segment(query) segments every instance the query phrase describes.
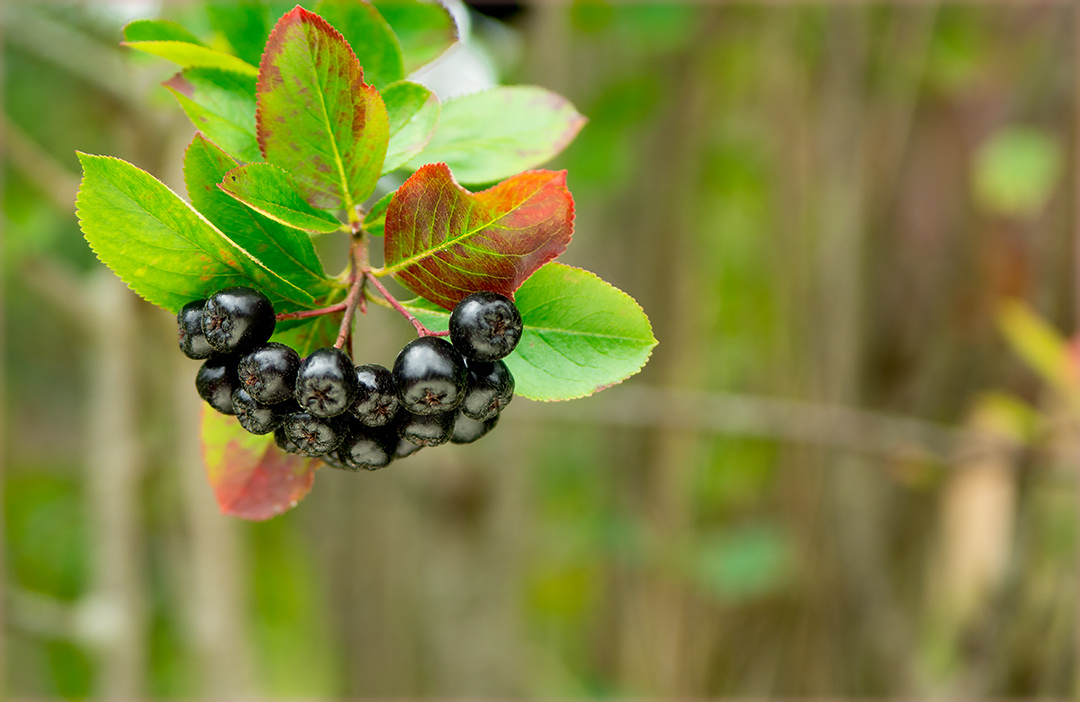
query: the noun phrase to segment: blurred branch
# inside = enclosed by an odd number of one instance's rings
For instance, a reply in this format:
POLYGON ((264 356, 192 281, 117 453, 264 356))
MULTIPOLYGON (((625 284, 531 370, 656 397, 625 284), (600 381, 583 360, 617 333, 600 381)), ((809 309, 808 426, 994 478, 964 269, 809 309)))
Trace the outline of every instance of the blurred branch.
POLYGON ((70 211, 74 204, 79 185, 79 177, 68 170, 39 145, 5 114, 0 115, 4 153, 8 160, 37 187, 50 198, 57 207, 65 211, 70 211))
POLYGON ((66 314, 86 332, 89 328, 92 317, 92 311, 85 294, 85 285, 79 274, 67 266, 53 259, 44 257, 32 257, 23 264, 20 277, 23 283, 36 292, 44 299, 66 314))
POLYGON ((755 437, 872 454, 892 454, 920 449, 930 458, 943 463, 950 459, 968 432, 959 429, 918 419, 881 413, 840 405, 730 393, 709 393, 690 390, 657 388, 638 385, 625 385, 570 403, 547 404, 530 402, 512 409, 506 417, 529 422, 542 421, 562 423, 643 427, 658 427, 713 434, 755 437))

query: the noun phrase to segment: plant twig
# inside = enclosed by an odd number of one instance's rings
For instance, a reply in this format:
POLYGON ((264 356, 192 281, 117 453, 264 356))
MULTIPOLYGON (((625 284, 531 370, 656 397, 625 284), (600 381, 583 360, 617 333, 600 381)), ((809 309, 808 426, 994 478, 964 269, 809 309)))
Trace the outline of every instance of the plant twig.
POLYGON ((398 301, 392 295, 381 283, 374 275, 368 275, 369 271, 365 271, 366 279, 374 285, 389 305, 407 319, 415 328, 419 336, 445 336, 450 335, 448 331, 443 332, 430 330, 417 318, 412 314, 398 301))

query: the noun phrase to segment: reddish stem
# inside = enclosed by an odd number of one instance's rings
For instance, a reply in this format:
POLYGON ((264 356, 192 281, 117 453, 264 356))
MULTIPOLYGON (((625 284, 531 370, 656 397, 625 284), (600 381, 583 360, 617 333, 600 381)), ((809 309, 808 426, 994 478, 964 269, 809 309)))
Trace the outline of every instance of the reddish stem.
POLYGON ((439 332, 430 330, 393 297, 391 293, 387 290, 375 276, 371 275, 366 275, 367 280, 376 287, 387 302, 413 325, 419 336, 448 336, 450 332, 446 331, 439 332))
POLYGON ((356 243, 350 251, 350 261, 352 282, 346 299, 344 303, 344 315, 334 347, 341 349, 345 344, 347 340, 351 342, 351 332, 354 315, 359 302, 362 298, 361 294, 366 274, 366 269, 357 264, 357 249, 362 247, 362 243, 356 243))
POLYGON ((318 309, 297 311, 298 312, 282 313, 276 314, 276 321, 301 319, 335 313, 346 310, 346 302, 342 302, 328 307, 318 309))

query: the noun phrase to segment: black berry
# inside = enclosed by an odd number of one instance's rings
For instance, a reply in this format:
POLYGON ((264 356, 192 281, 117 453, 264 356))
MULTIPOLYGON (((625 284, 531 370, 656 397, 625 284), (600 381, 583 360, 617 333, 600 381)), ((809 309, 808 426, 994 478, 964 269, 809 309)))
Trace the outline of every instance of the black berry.
POLYGON ((244 387, 240 386, 232 392, 232 402, 234 413, 242 427, 250 433, 260 435, 270 433, 280 426, 286 414, 285 405, 268 405, 260 403, 251 396, 244 387))
POLYGON ((343 350, 332 347, 326 347, 315 351, 301 362, 295 382, 295 397, 304 410, 320 417, 333 417, 345 412, 353 403, 357 390, 357 377, 353 363, 343 350))
POLYGON ((492 430, 498 422, 499 418, 498 414, 484 421, 478 421, 470 418, 461 411, 456 417, 451 439, 453 444, 465 444, 474 442, 492 430))
POLYGON ((403 408, 414 414, 424 415, 447 412, 457 407, 463 399, 467 382, 467 373, 464 361, 453 345, 439 337, 425 336, 414 340, 406 345, 398 355, 394 363, 393 376, 403 408))
POLYGON ((363 424, 374 427, 386 425, 395 416, 400 404, 393 375, 389 369, 377 364, 368 364, 355 367, 358 389, 356 398, 350 410, 363 424))
POLYGON ((301 361, 297 352, 286 344, 270 342, 256 348, 240 359, 238 366, 239 381, 250 396, 260 403, 268 405, 280 403, 293 398, 297 374, 301 361))
POLYGON ((345 440, 337 452, 337 456, 346 466, 355 470, 363 469, 373 470, 388 466, 394 459, 394 454, 398 439, 397 435, 388 429, 381 427, 377 428, 357 425, 345 440))
POLYGON ((236 374, 236 358, 231 356, 216 356, 208 359, 201 366, 196 376, 195 382, 198 395, 218 412, 223 414, 230 415, 234 414, 232 399, 233 392, 238 386, 236 374))
POLYGON ((195 300, 183 306, 177 315, 179 348, 189 358, 199 360, 209 358, 215 351, 207 341, 202 329, 203 312, 206 300, 195 300))
POLYGON ((523 329, 521 316, 513 302, 504 296, 494 292, 482 291, 471 294, 460 301, 452 312, 449 320, 450 340, 462 355, 471 360, 491 361, 503 358, 513 351, 521 337, 523 329))
POLYGON ((282 450, 291 454, 302 455, 306 455, 288 436, 285 431, 283 423, 274 430, 274 439, 277 446, 282 450))
POLYGON ((423 447, 403 438, 399 438, 394 454, 395 459, 403 459, 417 452, 423 447))
POLYGON ((253 289, 245 287, 234 287, 221 290, 210 296, 206 302, 202 322, 203 333, 210 346, 220 353, 243 353, 268 340, 273 333, 276 322, 274 309, 268 297, 253 289))
POLYGON ((450 412, 420 415, 404 411, 399 414, 398 433, 400 438, 419 446, 437 446, 448 442, 452 436, 456 412, 450 412))
POLYGON ((513 377, 505 363, 501 359, 493 362, 473 361, 467 362, 468 374, 468 389, 459 409, 470 419, 482 422, 498 415, 509 403, 513 397, 515 385, 513 377))
POLYGON ((342 423, 333 418, 320 417, 306 411, 300 411, 287 414, 282 425, 285 436, 301 453, 311 456, 321 456, 331 452, 339 446, 343 439, 345 432, 342 423))

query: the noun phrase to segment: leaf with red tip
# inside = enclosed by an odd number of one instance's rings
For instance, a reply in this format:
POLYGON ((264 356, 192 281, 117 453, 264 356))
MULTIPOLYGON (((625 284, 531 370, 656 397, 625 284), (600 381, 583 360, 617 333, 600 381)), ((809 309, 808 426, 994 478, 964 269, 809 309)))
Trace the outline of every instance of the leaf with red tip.
POLYGON ((295 506, 311 489, 319 460, 285 453, 276 447, 272 434, 259 436, 250 434, 241 427, 235 418, 219 414, 204 406, 202 420, 202 451, 207 475, 222 513, 250 520, 264 520, 278 515, 295 506))
POLYGON ((537 269, 563 252, 573 235, 574 201, 565 183, 566 171, 530 171, 514 176, 485 191, 474 194, 457 184, 445 163, 424 165, 397 190, 387 211, 385 222, 385 273, 391 273, 404 287, 449 310, 469 293, 484 289, 512 297, 516 289, 537 269))
POLYGON ((364 82, 362 68, 342 35, 319 16, 298 6, 280 19, 270 34, 259 68, 256 126, 259 148, 266 159, 292 173, 307 202, 322 209, 351 208, 371 194, 380 175, 388 140, 388 115, 381 97, 374 87, 364 82))

